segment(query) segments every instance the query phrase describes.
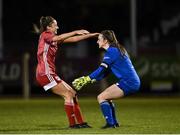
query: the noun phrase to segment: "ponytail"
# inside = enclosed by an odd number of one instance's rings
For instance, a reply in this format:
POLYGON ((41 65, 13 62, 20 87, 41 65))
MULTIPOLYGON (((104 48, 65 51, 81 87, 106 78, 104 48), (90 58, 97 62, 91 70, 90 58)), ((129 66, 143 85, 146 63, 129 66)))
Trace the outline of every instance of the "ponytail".
POLYGON ((40 32, 40 28, 36 25, 38 24, 33 24, 33 33, 38 34, 39 36, 40 32))

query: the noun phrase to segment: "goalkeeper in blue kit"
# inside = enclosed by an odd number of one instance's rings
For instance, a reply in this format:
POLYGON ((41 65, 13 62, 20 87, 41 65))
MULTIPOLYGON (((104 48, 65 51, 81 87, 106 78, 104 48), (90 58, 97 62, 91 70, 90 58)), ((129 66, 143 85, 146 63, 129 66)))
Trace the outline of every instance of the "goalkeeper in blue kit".
POLYGON ((116 83, 107 88, 101 93, 99 94, 97 99, 99 103, 106 122, 105 126, 102 127, 103 129, 108 128, 112 128, 119 127, 120 125, 116 118, 115 111, 115 107, 113 101, 112 103, 112 99, 116 99, 134 93, 138 91, 140 87, 140 80, 137 74, 125 48, 118 42, 114 33, 112 30, 104 30, 99 34, 97 43, 99 44, 99 48, 103 48, 106 51, 103 58, 102 62, 98 68, 93 72, 90 75, 81 77, 76 79, 72 82, 73 85, 76 90, 79 90, 84 86, 90 83, 92 83, 101 80, 109 74, 111 73, 115 75, 119 81, 116 83))

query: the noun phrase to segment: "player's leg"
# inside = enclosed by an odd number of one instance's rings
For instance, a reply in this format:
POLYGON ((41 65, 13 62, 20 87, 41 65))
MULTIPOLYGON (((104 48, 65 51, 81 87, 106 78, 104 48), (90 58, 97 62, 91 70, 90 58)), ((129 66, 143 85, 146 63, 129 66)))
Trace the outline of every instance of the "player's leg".
POLYGON ((120 125, 117 120, 116 116, 115 105, 112 101, 111 99, 109 102, 112 112, 113 119, 116 127, 119 127, 120 125))
POLYGON ((51 75, 53 74, 48 74, 46 75, 42 75, 44 76, 38 75, 36 75, 37 82, 43 87, 45 91, 50 90, 50 88, 52 92, 63 97, 65 102, 64 103, 65 112, 66 112, 69 122, 70 127, 74 127, 76 126, 74 114, 73 107, 73 96, 77 93, 74 91, 75 92, 70 92, 64 84, 62 80, 55 74, 51 75))
POLYGON ((84 121, 83 114, 82 114, 78 100, 77 94, 75 94, 75 90, 65 82, 62 83, 66 86, 67 89, 73 93, 73 104, 74 102, 73 106, 74 104, 73 108, 75 117, 78 123, 80 128, 88 128, 92 127, 90 126, 85 122, 84 121))
POLYGON ((60 83, 52 88, 52 92, 63 97, 65 101, 64 104, 65 111, 68 118, 69 124, 70 127, 74 128, 76 127, 76 123, 75 118, 73 107, 74 105, 73 100, 73 96, 72 92, 71 92, 68 90, 67 89, 63 82, 60 83))
POLYGON ((124 96, 124 91, 117 86, 117 85, 114 84, 112 85, 106 89, 100 94, 98 96, 98 102, 100 103, 107 100, 116 99, 120 98, 124 96))
MULTIPOLYGON (((79 106, 76 94, 73 94, 73 110, 78 123, 80 124, 84 122, 84 120, 79 106)), ((63 82, 64 85, 68 90, 69 91, 73 93, 74 93, 74 90, 71 88, 73 87, 71 87, 65 82, 63 82)))
POLYGON ((82 114, 81 111, 79 104, 77 95, 73 98, 74 102, 74 112, 80 127, 81 128, 91 128, 91 126, 89 126, 87 122, 84 122, 84 119, 82 114))
POLYGON ((75 96, 74 98, 73 96, 74 106, 74 112, 78 122, 80 124, 84 123, 84 119, 79 105, 77 98, 77 96, 75 96))
POLYGON ((112 106, 111 106, 108 101, 112 99, 114 99, 119 98, 124 96, 124 92, 116 85, 113 85, 109 87, 99 95, 98 96, 98 101, 99 103, 103 114, 106 119, 107 124, 102 128, 116 127, 116 124, 114 120, 113 114, 114 112, 115 114, 115 110, 113 113, 112 106))

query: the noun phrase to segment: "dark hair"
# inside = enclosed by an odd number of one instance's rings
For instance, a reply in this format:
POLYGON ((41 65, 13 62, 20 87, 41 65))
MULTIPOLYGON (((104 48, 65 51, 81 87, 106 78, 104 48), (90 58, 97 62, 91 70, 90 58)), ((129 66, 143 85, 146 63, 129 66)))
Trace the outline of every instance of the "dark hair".
POLYGON ((40 19, 40 33, 41 33, 46 30, 47 26, 50 26, 53 22, 55 19, 54 18, 50 16, 45 16, 47 17, 42 16, 40 19))
POLYGON ((113 30, 105 30, 100 33, 104 36, 102 37, 107 40, 111 46, 113 46, 117 48, 121 51, 123 55, 126 55, 127 53, 126 49, 119 43, 117 39, 113 30))
POLYGON ((41 34, 43 32, 47 29, 47 26, 50 26, 53 22, 55 19, 53 17, 49 16, 44 16, 46 17, 42 16, 40 19, 40 28, 37 28, 39 27, 35 24, 33 24, 34 33, 39 34, 41 34))

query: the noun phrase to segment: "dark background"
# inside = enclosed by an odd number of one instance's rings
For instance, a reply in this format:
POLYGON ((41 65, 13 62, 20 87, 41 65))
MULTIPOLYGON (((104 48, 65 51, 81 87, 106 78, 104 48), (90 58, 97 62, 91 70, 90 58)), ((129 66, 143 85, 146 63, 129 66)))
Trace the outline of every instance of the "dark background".
MULTIPOLYGON (((63 33, 79 29, 86 29, 91 32, 99 32, 106 29, 111 29, 115 32, 120 43, 122 43, 127 49, 132 56, 131 27, 131 15, 130 0, 50 0, 40 0, 36 1, 32 0, 22 1, 2 0, 2 18, 0 21, 2 22, 3 54, 1 61, 0 95, 22 95, 22 76, 23 72, 22 59, 25 53, 30 53, 29 67, 31 94, 34 95, 42 94, 43 89, 36 84, 35 77, 35 70, 37 62, 36 55, 38 39, 38 35, 33 33, 33 24, 39 24, 40 17, 49 15, 54 17, 57 21, 60 28, 58 32, 63 33), (12 68, 13 63, 19 64, 20 72, 14 80, 8 77, 4 79, 3 75, 10 76, 15 72, 12 68)), ((178 95, 180 91, 180 60, 179 62, 180 52, 180 0, 136 0, 136 5, 137 41, 137 57, 131 57, 136 68, 141 78, 142 84, 140 93, 146 94, 153 93, 157 94, 161 93, 178 95), (148 69, 145 70, 146 65, 148 69)), ((71 44, 65 44, 60 47, 56 59, 59 76, 69 83, 75 78, 83 75, 87 75, 96 68, 100 62, 100 56, 101 52, 97 46, 96 39, 89 39, 83 42, 71 44)), ((95 94, 97 90, 102 90, 98 83, 86 88, 93 89, 91 92, 85 92, 83 93, 95 94)), ((114 79, 111 75, 107 80, 109 85, 114 79)))

